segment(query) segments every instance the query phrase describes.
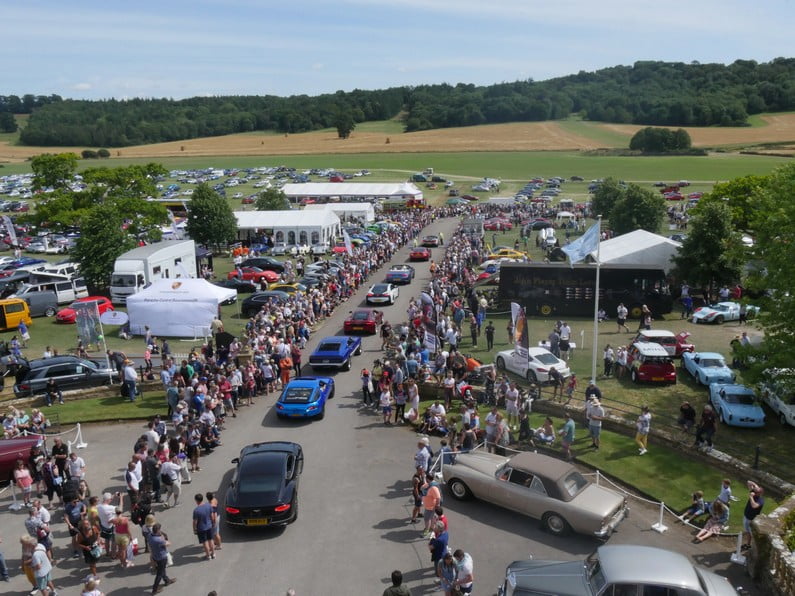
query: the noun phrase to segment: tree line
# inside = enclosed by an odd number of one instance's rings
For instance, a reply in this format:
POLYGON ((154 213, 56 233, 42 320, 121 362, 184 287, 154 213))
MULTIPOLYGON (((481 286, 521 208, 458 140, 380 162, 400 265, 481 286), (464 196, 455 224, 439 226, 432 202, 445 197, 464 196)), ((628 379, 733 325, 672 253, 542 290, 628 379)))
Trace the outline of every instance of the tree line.
MULTIPOLYGON (((407 131, 521 121, 541 121, 564 118, 574 114, 588 120, 661 126, 746 126, 749 114, 795 110, 795 58, 777 58, 765 64, 741 59, 729 65, 673 62, 645 61, 536 82, 532 80, 509 82, 486 86, 438 84, 364 91, 358 90, 321 95, 197 97, 183 100, 161 99, 104 100, 100 101, 66 100, 38 101, 42 96, 26 96, 13 102, 15 109, 31 109, 31 116, 21 134, 21 142, 30 145, 57 146, 125 146, 254 131, 302 132, 385 119, 401 116, 407 131)), ((12 103, 0 101, 0 114, 12 103)))

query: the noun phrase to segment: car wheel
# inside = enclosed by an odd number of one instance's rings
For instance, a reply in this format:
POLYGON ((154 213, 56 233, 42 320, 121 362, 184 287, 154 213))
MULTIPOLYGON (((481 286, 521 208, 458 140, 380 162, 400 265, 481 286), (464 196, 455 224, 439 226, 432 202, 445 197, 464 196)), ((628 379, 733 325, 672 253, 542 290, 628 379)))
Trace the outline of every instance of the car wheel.
POLYGON ((500 370, 505 370, 505 362, 503 358, 502 357, 498 357, 496 361, 496 367, 500 370))
POLYGON ((716 324, 721 324, 724 322, 724 318, 722 315, 718 315, 715 320, 716 324))
POLYGON ((553 313, 553 309, 552 305, 545 303, 543 303, 539 308, 539 313, 544 316, 547 316, 552 314, 553 313))
POLYGON ((354 352, 354 355, 360 355, 362 352, 362 347, 360 343, 359 345, 354 352))
POLYGON ((633 368, 631 372, 631 379, 634 383, 638 383, 639 381, 638 375, 636 369, 633 368))
POLYGON ((537 376, 535 372, 531 369, 529 369, 527 373, 527 378, 528 382, 533 383, 537 383, 537 376))
POLYGON ((323 420, 325 416, 325 404, 321 409, 320 413, 317 415, 317 419, 319 420, 323 420))
POLYGON ((545 530, 556 536, 562 536, 566 534, 570 531, 569 525, 564 518, 557 514, 551 512, 544 515, 542 522, 545 530))
POLYGON ((55 316, 56 312, 56 309, 52 307, 48 307, 45 311, 44 313, 46 317, 51 317, 55 316))
POLYGON ((349 358, 345 363, 343 367, 343 370, 346 371, 350 371, 352 367, 351 359, 349 358))
POLYGON ((467 500, 471 498, 472 494, 470 490, 466 484, 462 481, 458 479, 454 478, 448 482, 448 487, 453 497, 458 500, 467 500))
POLYGON ((298 497, 296 492, 296 494, 293 501, 292 508, 293 514, 290 520, 290 524, 296 521, 298 517, 299 505, 298 497))

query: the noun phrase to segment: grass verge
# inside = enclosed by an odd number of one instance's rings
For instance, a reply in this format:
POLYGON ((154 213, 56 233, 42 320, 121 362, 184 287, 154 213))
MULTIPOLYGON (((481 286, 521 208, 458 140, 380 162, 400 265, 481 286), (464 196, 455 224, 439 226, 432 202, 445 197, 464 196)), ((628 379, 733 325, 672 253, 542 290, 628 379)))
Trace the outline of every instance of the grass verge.
POLYGON ((62 427, 82 423, 106 421, 137 420, 148 419, 159 413, 163 415, 166 411, 165 399, 163 391, 146 391, 146 392, 134 402, 127 401, 118 395, 83 399, 68 401, 63 405, 54 405, 49 408, 42 408, 45 414, 54 418, 50 421, 55 422, 55 416, 62 427))

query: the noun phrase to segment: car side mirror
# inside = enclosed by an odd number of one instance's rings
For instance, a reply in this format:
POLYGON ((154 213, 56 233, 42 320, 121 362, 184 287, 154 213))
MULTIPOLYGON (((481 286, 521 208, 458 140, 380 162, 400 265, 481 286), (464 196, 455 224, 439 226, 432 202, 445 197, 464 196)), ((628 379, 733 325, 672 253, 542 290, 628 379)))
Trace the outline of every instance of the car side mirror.
POLYGON ((240 463, 239 462, 239 458, 235 458, 231 460, 231 463, 236 464, 240 463))

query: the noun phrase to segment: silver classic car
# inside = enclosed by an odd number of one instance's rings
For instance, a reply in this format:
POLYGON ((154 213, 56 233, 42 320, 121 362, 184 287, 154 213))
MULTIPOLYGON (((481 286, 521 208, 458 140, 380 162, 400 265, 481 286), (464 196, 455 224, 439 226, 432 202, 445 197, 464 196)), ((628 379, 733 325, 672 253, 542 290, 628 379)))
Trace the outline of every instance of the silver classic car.
POLYGON ((623 596, 660 595, 705 596, 736 596, 737 592, 726 579, 714 573, 694 566, 684 555, 658 548, 634 545, 606 545, 599 548, 585 560, 567 562, 531 560, 513 562, 507 567, 505 580, 498 592, 499 596, 555 595, 560 596, 623 596))
POLYGON ((495 455, 480 448, 466 453, 458 454, 454 465, 443 465, 442 476, 453 497, 460 500, 474 497, 540 520, 546 530, 555 535, 562 535, 571 530, 601 538, 607 538, 628 513, 626 499, 618 493, 590 482, 572 465, 552 457, 532 452, 523 452, 510 457, 495 455))

